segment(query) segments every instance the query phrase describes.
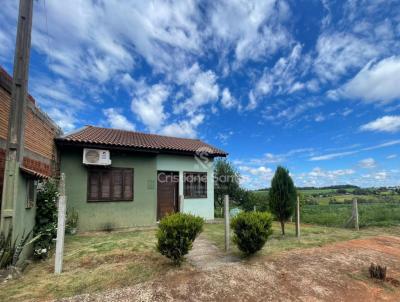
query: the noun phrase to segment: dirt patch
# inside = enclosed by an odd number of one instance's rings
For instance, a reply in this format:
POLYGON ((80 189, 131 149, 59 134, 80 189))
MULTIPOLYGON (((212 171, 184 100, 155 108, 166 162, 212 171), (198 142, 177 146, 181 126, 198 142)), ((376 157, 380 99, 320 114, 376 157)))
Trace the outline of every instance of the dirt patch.
MULTIPOLYGON (((68 301, 213 301, 354 301, 399 301, 400 289, 389 282, 377 282, 368 278, 368 268, 371 262, 379 263, 388 267, 388 278, 399 279, 400 273, 400 237, 375 237, 374 238, 355 240, 334 244, 323 247, 291 251, 272 256, 257 256, 247 261, 218 263, 215 267, 203 266, 206 257, 197 263, 196 268, 184 268, 153 281, 143 283, 127 288, 105 292, 100 294, 84 295, 68 299, 68 301)), ((218 250, 212 256, 218 256, 218 250)))

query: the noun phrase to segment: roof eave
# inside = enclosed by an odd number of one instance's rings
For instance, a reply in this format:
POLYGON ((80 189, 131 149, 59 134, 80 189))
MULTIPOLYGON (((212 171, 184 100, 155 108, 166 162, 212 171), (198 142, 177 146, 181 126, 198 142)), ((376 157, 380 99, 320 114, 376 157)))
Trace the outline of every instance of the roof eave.
MULTIPOLYGON (((72 141, 61 137, 55 139, 56 144, 61 147, 63 146, 83 148, 97 148, 114 150, 119 151, 123 151, 143 153, 156 154, 165 154, 186 155, 194 155, 197 153, 193 151, 176 150, 172 149, 164 149, 142 148, 126 146, 107 144, 103 144, 95 143, 80 141, 72 141)), ((226 157, 229 153, 210 153, 209 156, 213 158, 218 157, 226 157)))

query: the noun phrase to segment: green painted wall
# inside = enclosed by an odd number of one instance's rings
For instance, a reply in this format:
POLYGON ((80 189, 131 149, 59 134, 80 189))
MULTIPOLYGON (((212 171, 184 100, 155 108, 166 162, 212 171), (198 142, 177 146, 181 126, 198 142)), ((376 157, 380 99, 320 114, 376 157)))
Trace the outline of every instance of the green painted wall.
POLYGON ((115 228, 126 228, 138 226, 151 225, 156 223, 157 196, 156 191, 156 157, 153 155, 137 155, 133 156, 129 153, 111 152, 112 167, 134 168, 134 200, 130 202, 125 201, 117 202, 87 202, 87 167, 82 164, 82 158, 83 150, 80 148, 74 150, 70 149, 61 151, 61 172, 65 173, 66 180, 67 208, 75 208, 79 213, 78 231, 100 230, 104 228, 106 224, 110 224, 115 228))
POLYGON ((213 167, 212 159, 206 162, 197 159, 193 156, 162 155, 157 155, 157 169, 163 171, 174 171, 179 172, 179 195, 183 195, 183 172, 207 172, 207 198, 191 199, 184 199, 184 204, 183 211, 186 213, 191 213, 202 217, 205 219, 210 220, 214 219, 214 190, 213 167))
MULTIPOLYGON (((17 201, 15 210, 14 223, 14 236, 18 236, 18 241, 21 239, 23 234, 28 234, 34 227, 35 223, 36 205, 31 208, 26 208, 27 200, 27 178, 25 174, 19 173, 18 186, 17 201)), ((33 246, 26 246, 20 256, 20 261, 28 258, 32 254, 33 246)))
POLYGON ((138 226, 155 225, 157 216, 157 171, 176 171, 180 173, 179 194, 183 196, 183 172, 208 172, 208 189, 207 198, 184 200, 184 212, 196 214, 206 219, 214 219, 214 190, 212 161, 205 165, 201 164, 192 156, 160 155, 142 155, 111 151, 112 167, 134 168, 134 200, 130 202, 87 202, 87 167, 82 164, 83 148, 74 149, 63 149, 61 153, 61 172, 65 173, 66 180, 67 208, 73 208, 77 210, 79 215, 78 231, 103 230, 106 224, 110 224, 115 228, 128 228, 138 226))

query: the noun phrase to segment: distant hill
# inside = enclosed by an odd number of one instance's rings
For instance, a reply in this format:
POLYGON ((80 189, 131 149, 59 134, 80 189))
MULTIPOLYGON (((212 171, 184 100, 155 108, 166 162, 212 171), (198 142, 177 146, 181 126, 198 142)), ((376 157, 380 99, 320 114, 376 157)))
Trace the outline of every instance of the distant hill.
MULTIPOLYGON (((348 184, 344 185, 336 185, 320 187, 296 187, 296 189, 304 191, 311 190, 328 190, 347 189, 359 189, 360 187, 353 185, 348 184)), ((255 190, 253 191, 267 191, 270 189, 268 188, 264 188, 255 190)))
POLYGON ((357 189, 360 187, 353 185, 347 184, 345 185, 337 185, 321 187, 297 187, 297 189, 302 190, 318 190, 329 189, 333 190, 342 189, 357 189))

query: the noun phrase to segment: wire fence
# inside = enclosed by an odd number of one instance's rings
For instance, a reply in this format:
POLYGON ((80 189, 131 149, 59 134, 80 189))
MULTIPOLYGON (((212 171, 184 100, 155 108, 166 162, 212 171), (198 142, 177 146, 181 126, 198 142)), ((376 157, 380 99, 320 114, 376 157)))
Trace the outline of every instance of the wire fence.
MULTIPOLYGON (((348 221, 352 214, 352 205, 347 203, 345 204, 311 205, 304 205, 301 210, 301 222, 304 223, 316 224, 339 227, 344 227, 348 221)), ((400 202, 391 203, 377 202, 374 203, 371 202, 367 203, 358 203, 359 221, 360 227, 371 226, 383 226, 400 225, 400 202)))

